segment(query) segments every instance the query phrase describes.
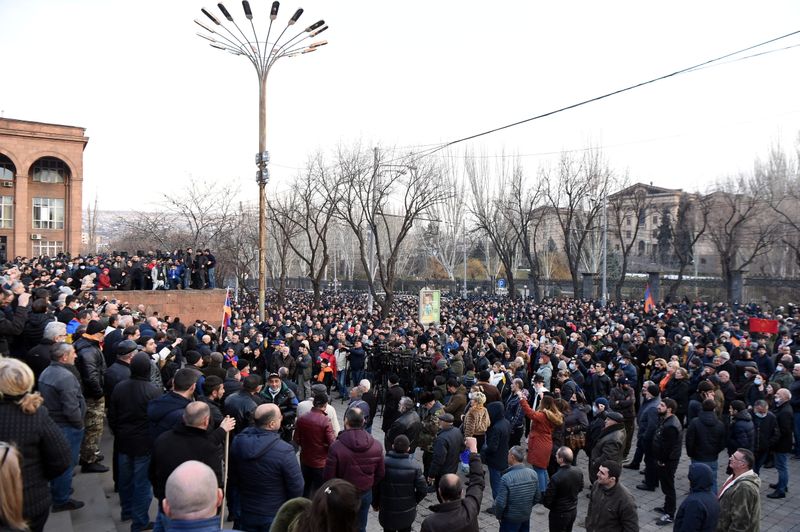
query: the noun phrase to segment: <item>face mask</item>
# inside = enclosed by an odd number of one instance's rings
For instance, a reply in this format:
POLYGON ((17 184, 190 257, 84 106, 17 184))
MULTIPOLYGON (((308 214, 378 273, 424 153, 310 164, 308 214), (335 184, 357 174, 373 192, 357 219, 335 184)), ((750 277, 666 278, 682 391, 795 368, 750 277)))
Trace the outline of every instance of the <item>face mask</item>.
POLYGON ((776 369, 776 371, 780 372, 784 371, 784 368, 781 366, 777 366, 776 369))
POLYGON ((474 399, 474 393, 472 392, 471 391, 468 395, 468 396, 470 400, 474 399))
POLYGON ((780 405, 782 401, 778 398, 776 397, 774 400, 774 402, 776 406, 780 405))
POLYGON ((599 411, 598 407, 595 405, 593 405, 592 408, 593 414, 597 415, 599 411))
POLYGON ((755 415, 759 418, 764 418, 766 417, 766 413, 763 413, 755 412, 755 415))
POLYGON ((762 384, 762 380, 760 378, 756 378, 754 381, 755 386, 756 385, 760 385, 762 384))
POLYGON ((575 371, 576 369, 576 368, 575 364, 571 363, 569 364, 569 368, 571 371, 575 371))

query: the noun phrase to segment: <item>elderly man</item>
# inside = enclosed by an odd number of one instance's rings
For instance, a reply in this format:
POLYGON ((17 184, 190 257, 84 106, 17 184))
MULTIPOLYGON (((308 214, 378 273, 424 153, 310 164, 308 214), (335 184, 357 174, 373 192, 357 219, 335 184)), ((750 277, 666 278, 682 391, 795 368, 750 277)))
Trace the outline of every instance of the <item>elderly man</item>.
POLYGON ((30 349, 23 360, 32 370, 37 381, 42 373, 51 363, 51 349, 55 343, 66 341, 67 336, 66 329, 66 325, 58 321, 50 322, 45 325, 43 336, 40 343, 30 349))
MULTIPOLYGON (((60 342, 52 345, 51 354, 51 363, 42 373, 39 380, 39 388, 50 416, 63 433, 70 446, 72 467, 50 482, 53 505, 53 512, 78 509, 84 506, 83 502, 69 498, 72 486, 73 468, 77 463, 84 430, 84 418, 86 411, 86 405, 82 392, 77 371, 74 366, 76 354, 72 344, 60 342)), ((59 321, 54 323, 64 326, 59 321)))
POLYGON ((577 513, 578 495, 583 488, 583 476, 580 470, 572 464, 574 456, 572 451, 569 447, 563 446, 556 451, 556 459, 560 469, 551 477, 543 497, 543 504, 550 510, 548 519, 550 532, 571 532, 577 513))
POLYGON ((775 491, 767 495, 768 498, 784 498, 787 490, 789 477, 788 464, 789 455, 792 449, 792 445, 794 426, 794 416, 790 402, 792 395, 790 391, 785 388, 781 388, 775 394, 774 402, 775 406, 774 413, 776 417, 780 434, 777 443, 773 446, 775 467, 778 473, 778 482, 770 485, 775 491))
POLYGON ((596 443, 592 448, 589 466, 589 476, 592 483, 596 480, 598 469, 603 462, 610 460, 618 463, 622 461, 625 441, 625 428, 623 424, 624 418, 619 412, 607 411, 604 427, 600 433, 596 443))
POLYGON ((422 423, 420 417, 414 408, 414 401, 408 397, 403 397, 400 399, 399 408, 400 415, 391 425, 385 435, 384 446, 387 452, 391 449, 396 437, 402 434, 408 438, 409 442, 409 453, 413 455, 417 449, 418 439, 422 427, 422 423))
POLYGON ((171 520, 175 530, 201 530, 207 532, 215 532, 220 531, 217 510, 223 501, 223 493, 217 484, 217 479, 213 471, 206 465, 197 461, 187 461, 175 469, 169 477, 166 484, 166 496, 163 501, 162 506, 164 512, 171 520))
POLYGON ((452 414, 446 413, 439 416, 439 425, 440 429, 433 446, 433 456, 429 470, 426 475, 429 484, 435 489, 444 475, 457 473, 459 465, 459 458, 462 451, 464 439, 463 434, 459 429, 453 426, 454 419, 452 414))
POLYGON ((760 477, 752 470, 755 460, 753 453, 749 449, 739 448, 730 456, 728 464, 732 473, 723 484, 718 497, 720 505, 720 516, 717 526, 717 531, 722 532, 734 531, 756 532, 760 530, 761 513, 760 488, 760 477))

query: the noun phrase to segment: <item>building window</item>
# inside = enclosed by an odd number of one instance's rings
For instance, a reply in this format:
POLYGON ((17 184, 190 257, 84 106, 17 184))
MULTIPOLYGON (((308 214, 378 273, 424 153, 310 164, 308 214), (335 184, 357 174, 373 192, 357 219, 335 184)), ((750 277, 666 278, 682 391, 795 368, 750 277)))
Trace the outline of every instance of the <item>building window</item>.
POLYGON ((36 161, 33 166, 32 171, 32 178, 34 182, 51 183, 63 183, 70 175, 69 169, 63 161, 54 157, 43 157, 36 161))
POLYGON ((653 216, 652 221, 653 225, 656 226, 658 225, 659 221, 659 220, 658 216, 653 216))
POLYGON ((33 229, 64 229, 64 199, 54 198, 33 198, 33 229))
POLYGON ((630 239, 632 235, 632 232, 629 230, 628 230, 625 232, 626 238, 630 239))
POLYGON ((0 199, 0 228, 6 229, 9 228, 13 228, 13 197, 9 196, 2 196, 0 199))
POLYGON ((33 256, 43 256, 54 257, 63 252, 63 241, 53 241, 41 240, 33 242, 33 256))
POLYGON ((630 216, 626 216, 625 219, 625 225, 627 226, 631 226, 631 218, 630 216))
POLYGON ((16 172, 16 168, 12 162, 7 156, 0 154, 0 180, 7 181, 13 181, 16 172))

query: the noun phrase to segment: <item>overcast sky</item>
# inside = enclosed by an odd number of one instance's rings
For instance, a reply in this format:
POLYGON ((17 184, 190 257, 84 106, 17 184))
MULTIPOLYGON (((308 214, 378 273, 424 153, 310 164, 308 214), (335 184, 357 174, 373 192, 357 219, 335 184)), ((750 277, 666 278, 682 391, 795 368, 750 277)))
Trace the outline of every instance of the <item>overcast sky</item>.
MULTIPOLYGON (((284 23, 298 6, 306 9, 298 25, 304 27, 321 18, 329 24, 328 45, 315 53, 280 61, 269 76, 268 147, 272 157, 270 189, 281 189, 313 152, 353 144, 408 147, 443 142, 523 119, 692 65, 800 29, 800 1, 547 2, 306 0, 300 3, 282 2, 279 22, 284 23)), ((181 189, 192 179, 225 180, 239 184, 244 199, 254 197, 257 142, 257 77, 248 60, 214 49, 195 35, 201 7, 218 8, 192 0, 0 0, 0 55, 3 71, 0 87, 0 111, 4 117, 85 126, 90 140, 85 152, 84 203, 98 196, 101 209, 146 209, 163 194, 181 189)), ((489 154, 520 154, 530 176, 560 150, 580 149, 590 142, 602 146, 614 169, 628 171, 633 180, 695 191, 722 176, 744 171, 775 142, 791 149, 800 129, 800 51, 799 47, 684 75, 460 145, 456 153, 468 147, 489 154)), ((265 28, 270 1, 252 0, 257 28, 265 28)), ((800 44, 798 35, 758 50, 762 51, 800 44)), ((240 1, 226 3, 236 18, 244 21, 240 1)))

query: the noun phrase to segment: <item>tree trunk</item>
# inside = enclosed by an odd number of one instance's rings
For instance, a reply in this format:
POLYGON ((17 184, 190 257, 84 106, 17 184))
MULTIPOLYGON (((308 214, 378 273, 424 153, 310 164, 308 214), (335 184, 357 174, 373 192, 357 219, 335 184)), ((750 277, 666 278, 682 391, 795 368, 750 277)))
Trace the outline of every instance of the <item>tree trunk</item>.
POLYGON ((582 288, 578 278, 577 268, 571 267, 570 270, 571 279, 572 281, 574 298, 579 299, 583 296, 582 292, 582 288))
POLYGON ((528 276, 532 287, 533 297, 536 302, 541 301, 541 289, 538 275, 534 275, 532 271, 530 271, 528 276))
POLYGON ((677 278, 675 282, 671 285, 669 290, 664 301, 668 303, 675 300, 677 296, 678 290, 683 280, 685 268, 689 265, 681 263, 678 272, 677 278))
POLYGON ((313 299, 313 308, 318 309, 320 308, 321 296, 321 282, 319 278, 315 277, 310 277, 314 294, 313 299))

